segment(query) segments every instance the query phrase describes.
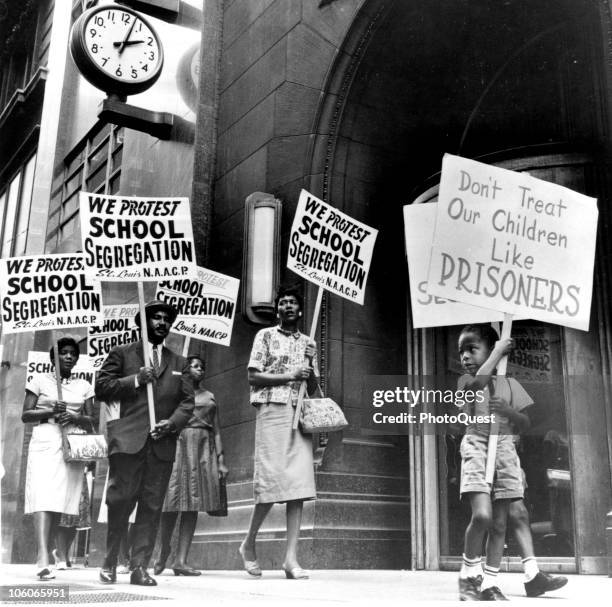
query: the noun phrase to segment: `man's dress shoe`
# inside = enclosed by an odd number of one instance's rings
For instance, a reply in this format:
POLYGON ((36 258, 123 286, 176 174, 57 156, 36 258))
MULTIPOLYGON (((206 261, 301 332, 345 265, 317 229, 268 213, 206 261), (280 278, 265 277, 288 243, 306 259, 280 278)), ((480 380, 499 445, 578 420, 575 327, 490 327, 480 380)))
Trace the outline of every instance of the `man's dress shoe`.
POLYGON ((130 583, 135 585, 146 586, 156 586, 157 582, 150 576, 145 567, 139 566, 132 571, 130 579, 130 583))

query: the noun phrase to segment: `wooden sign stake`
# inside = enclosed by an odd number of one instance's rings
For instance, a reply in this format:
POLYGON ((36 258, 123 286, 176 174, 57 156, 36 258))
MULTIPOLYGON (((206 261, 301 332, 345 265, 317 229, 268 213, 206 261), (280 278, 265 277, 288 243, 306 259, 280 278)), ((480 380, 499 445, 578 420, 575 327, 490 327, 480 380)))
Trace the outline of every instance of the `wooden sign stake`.
MULTIPOLYGON (((488 444, 485 479, 488 484, 492 486, 495 472, 495 464, 497 448, 499 427, 499 423, 496 418, 496 421, 491 423, 488 444)), ((500 339, 505 339, 510 338, 512 326, 512 315, 505 312, 500 339)), ((505 376, 507 368, 507 356, 504 356, 500 361, 497 367, 497 376, 505 376)))
POLYGON ((58 401, 64 400, 63 399, 61 380, 60 364, 59 360, 58 337, 56 331, 52 331, 53 346, 54 360, 54 368, 56 383, 58 401))
MULTIPOLYGON (((319 287, 315 304, 309 337, 310 341, 313 341, 315 336, 319 317, 323 294, 323 288, 319 287)), ((300 386, 296 408, 293 421, 293 430, 297 430, 301 412, 302 404, 306 391, 307 383, 306 381, 302 381, 300 386)))
POLYGON ((184 340, 182 352, 183 357, 187 357, 189 350, 191 339, 189 336, 186 336, 184 340))
MULTIPOLYGON (((140 319, 141 336, 143 343, 143 350, 144 366, 150 366, 151 362, 151 349, 148 338, 148 331, 145 307, 143 283, 142 281, 137 281, 140 319)), ((155 416, 153 386, 151 382, 148 382, 146 387, 147 391, 148 409, 149 413, 150 427, 152 430, 156 425, 155 416)))

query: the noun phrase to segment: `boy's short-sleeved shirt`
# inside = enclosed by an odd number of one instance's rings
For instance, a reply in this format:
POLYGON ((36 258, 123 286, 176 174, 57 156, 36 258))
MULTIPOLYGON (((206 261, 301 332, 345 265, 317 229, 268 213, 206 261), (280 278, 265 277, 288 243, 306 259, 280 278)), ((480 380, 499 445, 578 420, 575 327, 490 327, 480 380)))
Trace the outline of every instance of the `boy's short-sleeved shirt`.
MULTIPOLYGON (((291 333, 277 326, 260 330, 256 336, 252 348, 248 368, 263 372, 278 374, 287 372, 306 363, 305 352, 306 347, 310 342, 309 337, 298 331, 291 333)), ((297 394, 301 381, 294 381, 283 385, 275 386, 250 386, 250 402, 254 405, 265 403, 287 404, 293 395, 297 394)), ((317 358, 315 353, 312 362, 314 373, 318 377, 317 358)))
MULTIPOLYGON (((494 395, 501 396, 509 400, 509 405, 518 412, 535 403, 530 396, 516 379, 509 377, 504 377, 502 381, 495 376, 490 379, 493 385, 494 395), (501 381, 505 382, 507 386, 501 386, 501 381)), ((470 407, 469 414, 475 416, 485 416, 489 415, 489 403, 490 391, 488 386, 483 389, 484 397, 481 403, 476 401, 465 406, 470 407)), ((499 434, 517 434, 511 423, 504 416, 499 416, 499 434)), ((489 434, 489 424, 474 424, 467 425, 466 434, 489 434)), ((458 383, 458 389, 460 390, 464 388, 467 382, 473 376, 466 374, 459 378, 458 383)))

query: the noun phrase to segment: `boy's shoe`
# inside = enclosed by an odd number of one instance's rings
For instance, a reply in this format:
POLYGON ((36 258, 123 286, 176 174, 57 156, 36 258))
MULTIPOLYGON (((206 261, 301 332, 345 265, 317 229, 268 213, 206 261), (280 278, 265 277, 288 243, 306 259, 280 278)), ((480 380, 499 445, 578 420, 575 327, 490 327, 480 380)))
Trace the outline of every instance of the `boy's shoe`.
POLYGON ((478 575, 474 577, 464 578, 459 578, 459 601, 476 601, 480 600, 480 589, 483 579, 483 575, 478 575))
POLYGON ((569 580, 563 576, 553 576, 539 571, 538 574, 531 580, 524 584, 527 596, 530 597, 537 597, 547 592, 559 589, 566 585, 569 580))
POLYGON ((497 586, 493 586, 485 589, 481 591, 479 600, 484 601, 507 601, 509 600, 501 591, 497 586))

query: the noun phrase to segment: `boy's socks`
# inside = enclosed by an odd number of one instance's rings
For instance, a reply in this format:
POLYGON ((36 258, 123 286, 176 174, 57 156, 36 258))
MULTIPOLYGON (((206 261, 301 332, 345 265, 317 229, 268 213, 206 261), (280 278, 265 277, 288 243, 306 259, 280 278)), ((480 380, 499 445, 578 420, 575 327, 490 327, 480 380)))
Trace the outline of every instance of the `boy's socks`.
POLYGON ((480 555, 471 559, 464 554, 462 556, 462 566, 460 572, 460 579, 466 579, 472 577, 482 576, 483 574, 481 559, 480 555))
POLYGON ((498 585, 497 580, 498 573, 499 571, 499 567, 495 568, 485 564, 484 571, 484 576, 483 581, 481 586, 481 590, 492 587, 498 585))
POLYGON ((524 570, 525 578, 525 582, 528 582, 535 578, 539 571, 536 558, 532 556, 533 557, 527 557, 522 560, 524 570))

